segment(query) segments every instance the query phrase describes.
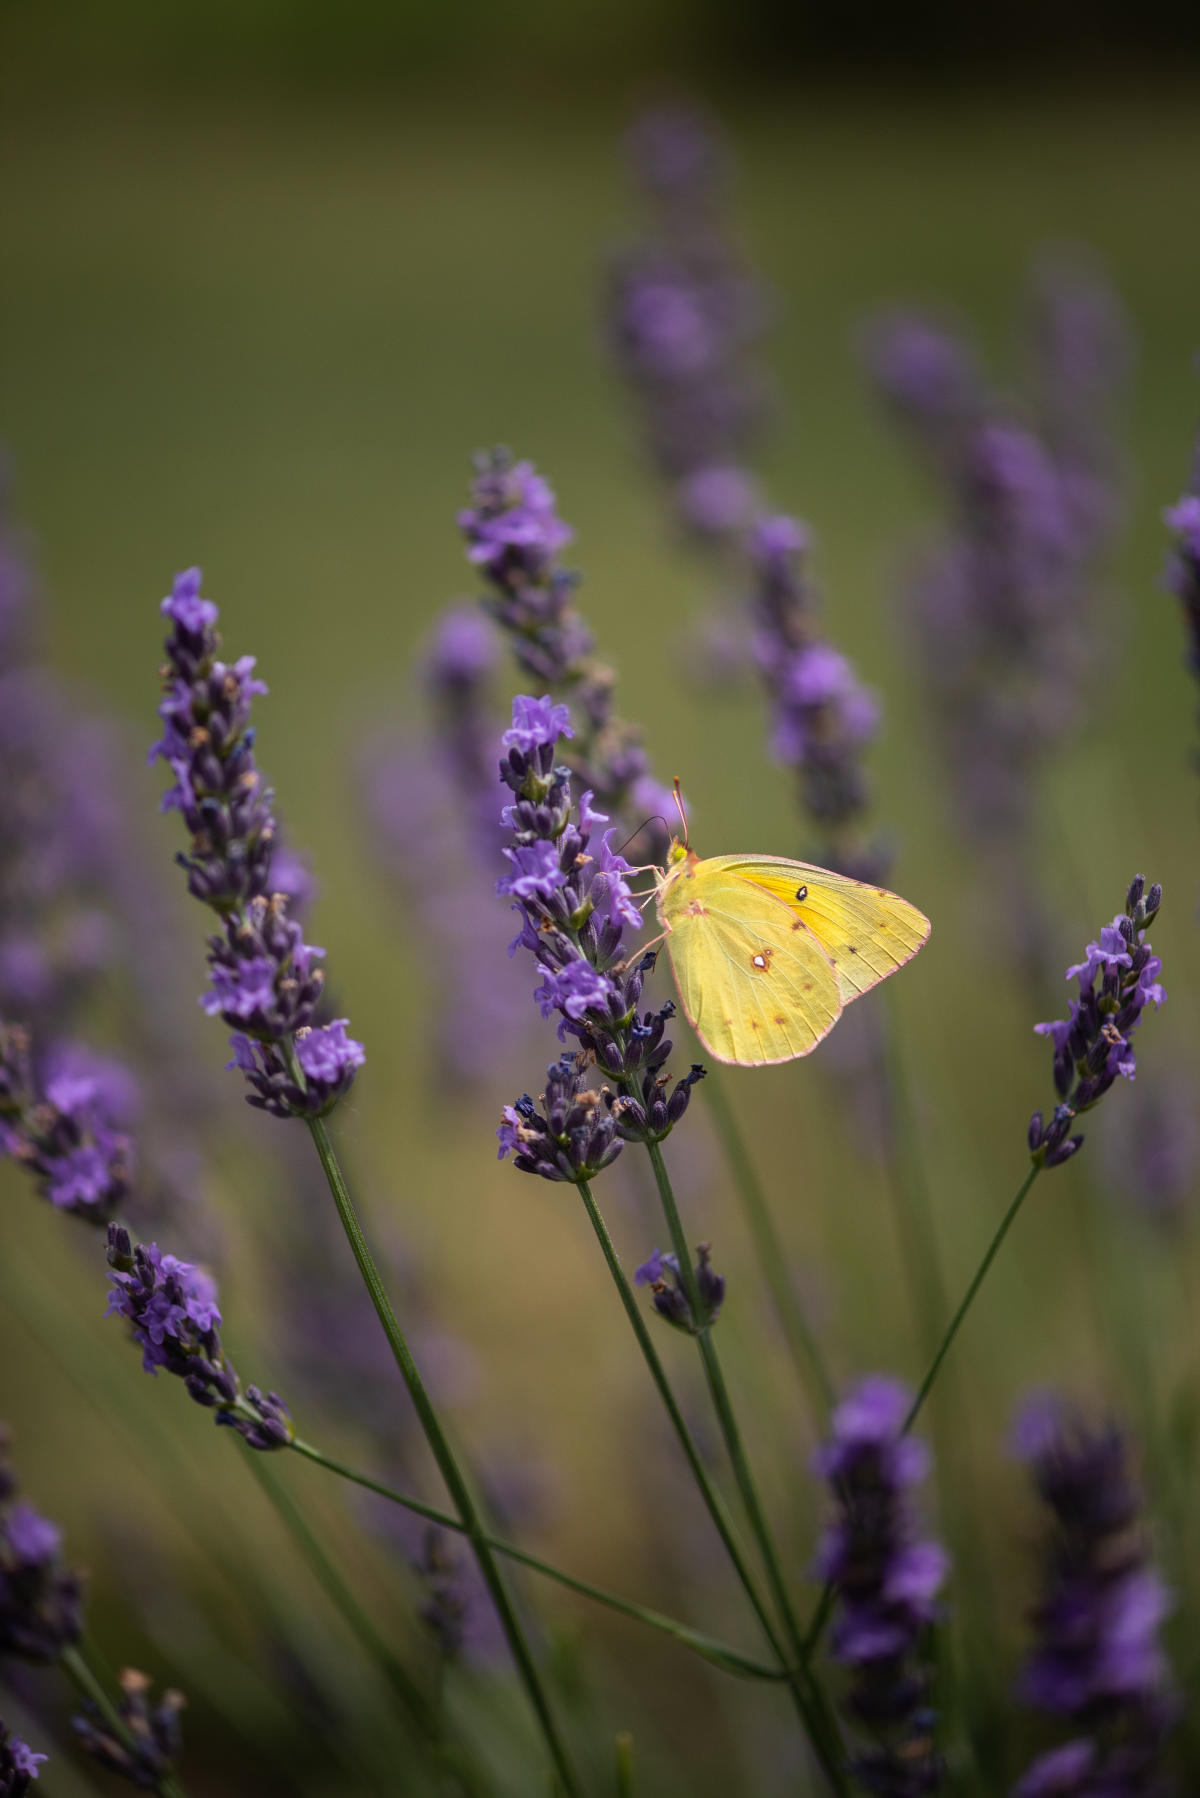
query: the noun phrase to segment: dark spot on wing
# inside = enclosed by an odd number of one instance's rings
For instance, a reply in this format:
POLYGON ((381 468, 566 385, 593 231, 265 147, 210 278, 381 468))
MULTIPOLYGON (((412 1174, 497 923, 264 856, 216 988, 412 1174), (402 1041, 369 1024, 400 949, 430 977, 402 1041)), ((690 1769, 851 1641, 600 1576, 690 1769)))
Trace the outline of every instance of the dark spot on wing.
POLYGON ((795 897, 797 901, 803 901, 807 899, 808 893, 808 889, 806 885, 802 885, 796 890, 795 897))
POLYGON ((858 953, 857 947, 851 944, 852 945, 848 945, 849 953, 853 955, 858 953))
POLYGON ((791 929, 795 931, 803 928, 802 921, 797 918, 792 922, 791 929))
POLYGON ((805 981, 803 984, 803 990, 807 992, 813 990, 813 982, 809 981, 805 981))
POLYGON ((759 1027, 758 1021, 755 1019, 751 1019, 750 1024, 752 1029, 757 1031, 759 1027))
POLYGON ((772 1020, 776 1026, 782 1027, 786 1027, 786 1019, 782 1016, 777 1016, 772 1020))

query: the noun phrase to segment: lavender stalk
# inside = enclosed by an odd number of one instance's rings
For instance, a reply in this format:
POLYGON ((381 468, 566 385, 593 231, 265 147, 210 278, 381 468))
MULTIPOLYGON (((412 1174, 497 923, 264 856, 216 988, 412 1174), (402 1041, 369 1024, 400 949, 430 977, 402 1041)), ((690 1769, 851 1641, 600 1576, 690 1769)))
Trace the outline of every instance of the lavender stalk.
POLYGON ((529 1646, 482 1528, 469 1487, 420 1376, 366 1242, 324 1119, 348 1089, 365 1057, 362 1046, 346 1035, 346 1020, 313 1026, 323 978, 315 962, 324 953, 305 943, 282 894, 269 892, 270 860, 275 831, 272 797, 255 763, 252 700, 265 691, 248 656, 229 666, 218 658, 217 607, 201 597, 198 570, 180 576, 162 608, 172 625, 166 648, 163 738, 150 753, 167 761, 175 780, 163 803, 180 811, 193 837, 189 853, 178 857, 187 874, 189 890, 217 913, 223 928, 208 940, 210 988, 202 1003, 233 1028, 234 1061, 251 1087, 249 1102, 278 1116, 305 1118, 344 1232, 429 1444, 476 1555, 550 1758, 568 1798, 577 1798, 580 1788, 546 1698, 529 1646))

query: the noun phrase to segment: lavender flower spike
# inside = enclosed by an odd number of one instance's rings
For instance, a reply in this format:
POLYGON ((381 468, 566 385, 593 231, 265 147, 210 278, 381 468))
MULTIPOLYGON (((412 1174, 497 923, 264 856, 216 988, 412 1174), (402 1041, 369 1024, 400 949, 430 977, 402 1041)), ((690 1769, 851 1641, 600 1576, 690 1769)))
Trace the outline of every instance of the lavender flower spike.
POLYGON ((672 1326, 693 1334, 708 1328, 717 1320, 725 1295, 725 1279, 711 1266, 711 1244, 701 1242, 698 1246, 695 1268, 695 1281, 702 1308, 702 1315, 697 1320, 692 1315, 678 1260, 674 1254, 654 1250, 649 1260, 635 1270, 634 1281, 636 1286, 649 1285, 654 1309, 672 1326))
POLYGON ((1024 1668, 1020 1689, 1027 1703, 1062 1720, 1075 1733, 1071 1740, 1039 1757, 1015 1789, 1013 1798, 1166 1798, 1163 1746, 1177 1709, 1158 1632, 1171 1604, 1169 1593, 1147 1556, 1125 1440, 1113 1425, 1095 1429, 1051 1396, 1039 1395, 1030 1401, 1018 1422, 1015 1446, 1028 1463, 1052 1521, 1044 1553, 1042 1595, 1032 1615, 1038 1638, 1024 1668))
POLYGON ((120 1315, 130 1323, 132 1337, 142 1348, 144 1369, 156 1375, 160 1368, 183 1379, 192 1400, 216 1411, 215 1422, 233 1427, 254 1449, 271 1450, 288 1446, 294 1435, 287 1406, 275 1392, 264 1394, 254 1385, 244 1388, 221 1345, 220 1331, 222 1321, 215 1282, 203 1269, 160 1252, 156 1243, 134 1245, 126 1228, 110 1224, 107 1257, 112 1271, 107 1315, 120 1315))
POLYGON ((931 1736, 935 1719, 928 1706, 931 1670, 922 1651, 922 1639, 938 1613, 937 1596, 948 1571, 947 1555, 937 1543, 919 1538, 908 1493, 928 1472, 929 1456, 923 1442, 902 1433, 912 1396, 902 1383, 880 1375, 863 1379, 833 1413, 831 1440, 815 1455, 814 1469, 829 1481, 839 1512, 823 1541, 816 1571, 833 1584, 838 1598, 831 1645, 834 1658, 852 1671, 849 1705, 875 1742, 855 1756, 851 1769, 865 1789, 884 1798, 918 1798, 941 1785, 944 1768, 931 1736))
POLYGON ((1059 1100, 1048 1125, 1040 1111, 1032 1115, 1027 1142, 1036 1166, 1059 1166, 1080 1149, 1084 1136, 1068 1134, 1076 1115, 1093 1107, 1120 1076, 1133 1080, 1137 1062, 1131 1039, 1148 1001, 1159 1007, 1168 997, 1158 978, 1162 965, 1146 938, 1146 930, 1161 907, 1162 889, 1158 884, 1148 887, 1140 874, 1130 883, 1125 907, 1088 947, 1083 961, 1067 969, 1066 978, 1078 981, 1078 998, 1071 1001, 1067 1019, 1037 1024, 1036 1033, 1050 1038, 1054 1048, 1054 1081, 1059 1100))
POLYGON ((568 772, 555 762, 559 741, 573 734, 568 709, 549 700, 520 696, 514 700, 512 726, 504 735, 500 777, 515 798, 501 813, 513 836, 504 851, 510 870, 497 881, 497 893, 510 898, 522 924, 511 948, 526 947, 534 954, 540 982, 534 996, 545 1017, 559 1014, 559 1039, 576 1038, 584 1055, 624 1089, 622 1095, 580 1093, 580 1066, 568 1058, 549 1071, 543 1115, 526 1099, 507 1109, 500 1133, 501 1155, 515 1151, 519 1168, 553 1178, 584 1179, 616 1157, 622 1140, 660 1141, 686 1112, 692 1087, 704 1072, 699 1066, 669 1089, 663 1070, 672 1046, 664 1035, 674 1004, 638 1015, 642 989, 654 957, 631 954, 624 937, 643 923, 627 878, 636 871, 613 848, 611 827, 593 847, 594 828, 607 822, 586 791, 575 806, 568 772))
POLYGON ((151 1705, 151 1679, 133 1668, 125 1668, 120 1675, 122 1696, 118 1707, 132 1743, 126 1746, 90 1703, 71 1721, 82 1748, 102 1765, 115 1772, 135 1786, 155 1790, 172 1773, 181 1749, 180 1715, 187 1702, 179 1691, 167 1689, 157 1705, 151 1705))
MULTIPOLYGON (((593 640, 573 600, 579 576, 557 564, 556 552, 571 535, 554 510, 552 493, 529 463, 516 463, 505 448, 477 456, 472 506, 458 515, 472 562, 486 572, 492 591, 484 603, 510 640, 519 666, 534 682, 572 700, 576 730, 560 733, 576 737, 567 759, 582 788, 589 790, 605 813, 625 815, 631 821, 671 811, 671 798, 650 776, 648 760, 636 731, 613 714, 614 676, 592 656, 593 640)), ((650 845, 647 858, 657 857, 666 846, 666 827, 648 827, 640 834, 650 845)))
POLYGON ((175 780, 162 805, 180 811, 192 836, 190 852, 177 858, 187 871, 189 892, 217 911, 223 930, 208 940, 209 990, 200 1001, 209 1015, 218 1015, 234 1030, 232 1067, 244 1072, 253 1091, 249 1101, 279 1116, 322 1116, 348 1089, 365 1057, 362 1046, 346 1036, 346 1019, 327 1026, 313 1023, 323 984, 322 949, 306 944, 300 924, 290 917, 287 895, 272 883, 272 855, 277 833, 272 794, 255 762, 252 700, 266 692, 250 656, 229 665, 218 658, 217 606, 200 596, 200 571, 193 568, 178 576, 162 608, 172 627, 166 643, 165 697, 159 709, 165 728, 150 757, 165 760, 175 780))
POLYGON ((7 1460, 7 1435, 0 1425, 0 1657, 9 1655, 36 1663, 51 1663, 79 1640, 82 1632, 82 1579, 64 1567, 61 1551, 61 1531, 26 1503, 16 1499, 16 1482, 7 1460))
POLYGON ((36 1090, 29 1040, 24 1029, 0 1023, 0 1150, 25 1166, 34 1178, 39 1194, 57 1208, 101 1225, 106 1223, 129 1195, 133 1152, 130 1138, 115 1125, 114 1081, 95 1070, 91 1075, 72 1071, 67 1061, 46 1080, 44 1091, 36 1090))
POLYGON ((10 1731, 0 1718, 0 1798, 25 1798, 31 1781, 39 1778, 39 1766, 49 1758, 45 1754, 35 1753, 18 1737, 10 1731))
POLYGON ((1191 490, 1164 514, 1165 522, 1173 534, 1174 544, 1167 568, 1167 585, 1181 603, 1187 635, 1187 664, 1192 674, 1200 681, 1200 448, 1198 448, 1191 490))

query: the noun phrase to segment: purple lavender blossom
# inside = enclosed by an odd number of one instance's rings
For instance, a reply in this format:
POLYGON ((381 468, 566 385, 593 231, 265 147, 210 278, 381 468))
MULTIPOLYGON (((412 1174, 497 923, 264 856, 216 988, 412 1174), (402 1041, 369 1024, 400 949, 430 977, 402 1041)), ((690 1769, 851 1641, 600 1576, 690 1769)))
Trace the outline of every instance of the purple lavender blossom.
POLYGON ((159 1250, 156 1243, 134 1245, 127 1230, 114 1224, 109 1226, 107 1258, 112 1271, 107 1314, 126 1318, 133 1338, 142 1348, 144 1369, 156 1375, 160 1368, 183 1379, 193 1401, 216 1411, 215 1422, 233 1427, 254 1449, 269 1450, 288 1446, 294 1437, 287 1406, 275 1392, 264 1394, 254 1385, 244 1388, 221 1345, 221 1318, 215 1281, 202 1269, 159 1250))
POLYGON ((1164 1004, 1167 995, 1158 978, 1162 965, 1144 935, 1162 904, 1162 886, 1147 887, 1142 875, 1137 875, 1128 890, 1125 907, 1087 948, 1083 961, 1068 968, 1066 978, 1078 982, 1078 997, 1070 1002, 1067 1019, 1036 1024, 1035 1033, 1050 1038, 1054 1049, 1054 1081, 1059 1101, 1048 1126, 1039 1111, 1031 1119, 1028 1141, 1036 1166, 1059 1166, 1080 1149, 1084 1136, 1068 1134, 1075 1117, 1095 1105, 1120 1076, 1132 1081, 1136 1073, 1136 1054, 1131 1040, 1147 1003, 1164 1004))
POLYGON ((1125 1798, 1165 1798, 1163 1745, 1177 1711, 1159 1631, 1171 1605, 1170 1594, 1147 1556, 1125 1439, 1113 1425, 1095 1429, 1050 1394, 1032 1398, 1017 1424, 1016 1450, 1028 1463, 1052 1521, 1043 1557, 1042 1595, 1032 1615, 1038 1638, 1022 1672, 1021 1693, 1027 1703, 1060 1719, 1076 1733, 1068 1743, 1040 1757, 1015 1791, 1024 1798, 1060 1793, 1125 1798))
POLYGON ((863 337, 867 373, 894 417, 927 462, 937 486, 945 521, 906 583, 916 666, 925 682, 962 832, 994 863, 988 877, 1009 929, 1022 929, 1018 947, 1035 975, 1037 952, 1046 934, 1030 911, 1033 805, 1037 769, 1074 723, 1084 678, 1104 634, 1095 621, 1096 568, 1119 523, 1120 460, 1115 451, 1112 412, 1129 361, 1116 299, 1099 277, 1060 260, 1037 273, 1031 311, 1034 386, 1029 421, 1000 394, 990 390, 969 343, 957 326, 921 313, 892 312, 873 322, 863 337))
MULTIPOLYGON (((669 1091, 662 1071, 672 1046, 664 1037, 674 1004, 639 1015, 638 1006, 653 957, 636 958, 624 941, 626 930, 640 929, 642 920, 625 877, 635 871, 611 846, 612 830, 605 832, 597 851, 591 848, 591 831, 606 818, 594 810, 590 791, 574 807, 569 774, 554 761, 558 741, 571 730, 567 708, 521 696, 514 701, 512 730, 505 734, 501 778, 515 797, 503 812, 514 838, 505 852, 514 871, 498 881, 498 891, 512 898, 522 926, 513 944, 531 949, 542 981, 534 995, 545 1017, 559 1013, 559 1040, 575 1037, 586 1055, 625 1089, 604 1120, 589 1117, 587 1142, 599 1131, 607 1161, 619 1151, 616 1139, 658 1142, 682 1116, 702 1069, 696 1068, 669 1091)), ((568 1106, 578 1108, 578 1081, 559 1095, 555 1070, 551 1070, 546 1119, 510 1106, 501 1135, 502 1153, 517 1149, 519 1167, 532 1155, 537 1171, 568 1164, 578 1172, 547 1177, 583 1177, 574 1149, 563 1164, 551 1153, 539 1153, 547 1130, 555 1140, 568 1106)))
POLYGON ((496 814, 496 744, 500 729, 489 683, 499 652, 499 634, 476 607, 447 608, 436 623, 418 666, 419 690, 412 707, 428 713, 418 725, 376 735, 367 746, 359 790, 365 794, 370 844, 437 972, 437 1000, 425 1030, 433 1052, 428 1058, 432 1073, 479 1085, 495 1074, 495 1041, 511 1041, 528 1021, 527 989, 502 952, 508 937, 493 896, 496 862, 506 835, 496 814), (465 1029, 462 1020, 469 1012, 473 1025, 465 1029))
POLYGON ((187 871, 189 892, 216 910, 224 928, 208 940, 209 990, 200 1001, 209 1015, 219 1015, 236 1033, 232 1066, 248 1074, 252 1090, 249 1100, 279 1115, 315 1115, 330 1108, 347 1089, 365 1057, 362 1046, 345 1039, 343 1019, 308 1052, 318 1067, 333 1070, 333 1079, 318 1078, 312 1096, 307 1093, 298 1047, 293 1049, 299 1033, 312 1026, 323 983, 323 971, 314 965, 325 952, 304 942, 301 924, 289 916, 287 894, 270 887, 277 830, 272 795, 255 763, 252 700, 266 692, 250 656, 228 665, 218 658, 217 607, 200 595, 200 571, 193 568, 178 576, 161 609, 172 625, 166 644, 166 696, 159 708, 164 730, 150 757, 164 759, 175 778, 162 806, 180 811, 192 835, 190 852, 177 858, 187 871), (249 1039, 263 1046, 256 1056, 249 1039))
POLYGON ((1200 449, 1198 447, 1191 490, 1163 514, 1174 541, 1166 572, 1166 583, 1181 605, 1187 638, 1187 667, 1200 680, 1200 449))
POLYGON ((497 1159, 513 1154, 515 1167, 552 1181, 576 1183, 591 1179, 616 1159, 622 1148, 610 1095, 584 1087, 586 1058, 579 1054, 563 1057, 547 1070, 545 1091, 540 1098, 541 1111, 527 1094, 506 1108, 497 1134, 500 1145, 497 1159))
POLYGON ((71 1720, 82 1750, 135 1786, 156 1791, 173 1770, 182 1746, 181 1715, 187 1701, 180 1692, 168 1688, 156 1705, 151 1700, 152 1683, 147 1675, 128 1667, 120 1674, 121 1696, 118 1708, 129 1738, 124 1742, 89 1701, 82 1712, 71 1720))
POLYGON ((7 1459, 7 1435, 0 1425, 0 1657, 7 1655, 37 1663, 54 1662, 65 1649, 78 1641, 82 1631, 82 1579, 63 1566, 60 1530, 26 1503, 15 1499, 16 1484, 7 1459))
POLYGON ((0 1022, 0 1151, 27 1167, 41 1196, 59 1209, 105 1225, 129 1194, 133 1154, 131 1139, 118 1127, 113 1103, 128 1102, 129 1086, 114 1076, 114 1063, 103 1071, 83 1072, 77 1061, 75 1073, 64 1062, 39 1092, 26 1031, 0 1022))
POLYGON ((9 1730, 0 1718, 0 1798, 25 1798, 30 1782, 39 1778, 39 1767, 48 1759, 47 1755, 33 1752, 26 1743, 9 1730))
POLYGON ((885 1798, 917 1798, 941 1785, 944 1769, 933 1740, 934 1718, 928 1707, 931 1676, 923 1640, 939 1614, 938 1595, 947 1575, 948 1559, 940 1545, 919 1536, 908 1492, 926 1477, 930 1458, 923 1443, 903 1433, 913 1396, 903 1384, 883 1375, 864 1378, 833 1413, 831 1439, 816 1455, 813 1468, 829 1482, 839 1513, 821 1545, 816 1571, 834 1587, 838 1601, 832 1636, 833 1658, 852 1670, 849 1707, 871 1735, 874 1744, 855 1755, 851 1770, 866 1789, 885 1798))
MULTIPOLYGON (((574 728, 555 732, 560 739, 571 734, 576 740, 565 758, 582 786, 590 791, 605 813, 637 825, 650 778, 648 761, 637 732, 613 714, 613 674, 593 659, 593 640, 573 601, 578 577, 559 566, 548 546, 562 535, 547 530, 536 556, 485 565, 494 590, 484 603, 509 639, 519 666, 540 685, 573 702, 574 728)), ((499 449, 477 457, 472 509, 459 515, 469 546, 474 545, 498 508, 511 502, 506 483, 513 468, 532 469, 530 464, 515 464, 508 451, 499 449)), ((669 832, 651 821, 635 838, 634 849, 649 860, 662 854, 669 832)), ((527 728, 524 720, 514 719, 513 745, 519 746, 519 733, 527 728)), ((544 699, 524 702, 537 708, 556 705, 550 694, 544 699)), ((532 730, 546 729, 548 716, 538 711, 532 730)))
POLYGON ((725 1279, 711 1267, 711 1244, 701 1242, 698 1246, 694 1272, 696 1288, 701 1301, 702 1313, 698 1319, 693 1317, 677 1256, 654 1249, 648 1261, 635 1269, 634 1282, 636 1286, 649 1285, 655 1310, 671 1325, 692 1334, 708 1329, 718 1318, 725 1294, 725 1279))
POLYGON ((767 385, 752 356, 770 314, 770 298, 742 261, 726 211, 728 157, 712 124, 692 109, 673 107, 646 113, 628 135, 634 174, 648 202, 650 217, 646 239, 611 258, 606 299, 606 333, 613 359, 635 397, 647 451, 664 478, 680 523, 703 541, 719 542, 740 536, 755 509, 754 485, 744 460, 762 434, 769 409, 767 385))
POLYGON ((749 551, 754 580, 755 657, 773 706, 772 749, 777 759, 795 770, 802 806, 825 835, 818 853, 820 861, 856 878, 879 880, 887 869, 883 846, 866 838, 863 824, 869 804, 869 790, 861 753, 878 729, 879 707, 873 695, 862 685, 848 660, 820 636, 815 601, 803 567, 810 536, 802 522, 783 515, 761 519, 751 537, 749 551))

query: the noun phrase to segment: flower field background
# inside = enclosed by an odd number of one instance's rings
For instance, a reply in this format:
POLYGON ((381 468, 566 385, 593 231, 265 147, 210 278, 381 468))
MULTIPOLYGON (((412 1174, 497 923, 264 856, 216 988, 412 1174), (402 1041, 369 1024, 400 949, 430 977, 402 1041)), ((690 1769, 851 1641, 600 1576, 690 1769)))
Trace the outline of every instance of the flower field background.
MULTIPOLYGON (((604 260, 643 225, 619 147, 628 107, 517 102, 176 95, 116 84, 112 92, 15 93, 7 110, 0 431, 11 453, 6 524, 28 540, 44 659, 74 713, 106 719, 102 745, 70 767, 72 798, 123 866, 128 903, 74 1030, 144 1078, 136 1129, 170 1173, 137 1222, 219 1277, 226 1349, 246 1375, 284 1393, 301 1436, 441 1506, 444 1499, 297 1124, 248 1111, 220 1029, 202 1014, 203 936, 171 861, 183 837, 143 759, 158 730, 161 601, 177 570, 201 562, 230 656, 257 655, 256 752, 276 791, 287 842, 317 877, 311 928, 329 951, 327 989, 368 1056, 333 1122, 371 1237, 436 1402, 481 1465, 504 1533, 554 1563, 754 1651, 753 1624, 718 1553, 570 1187, 527 1179, 495 1155, 500 1108, 541 1089, 560 1044, 532 1003, 530 967, 506 961, 507 902, 497 897, 490 958, 475 931, 499 875, 460 851, 425 668, 440 611, 484 590, 457 528, 477 447, 508 442, 551 480, 583 581, 577 599, 662 782, 680 775, 697 850, 822 858, 787 771, 772 758, 743 585, 669 518, 603 324, 604 260)), ((1049 1387, 1128 1432, 1153 1555, 1174 1600, 1163 1634, 1183 1705, 1170 1748, 1184 1793, 1200 1779, 1200 1250, 1200 951, 1196 702, 1162 514, 1189 485, 1200 406, 1200 241, 1193 227, 1200 130, 1189 92, 1147 82, 1101 93, 728 100, 740 248, 773 295, 756 360, 773 378, 773 418, 756 465, 771 508, 805 520, 823 627, 881 702, 882 730, 866 758, 893 885, 932 919, 930 946, 870 1005, 885 1013, 911 1105, 901 1126, 880 1127, 864 1040, 845 1024, 809 1059, 759 1071, 715 1070, 770 1198, 795 1290, 840 1392, 869 1372, 915 1382, 1028 1164, 1027 1119, 1054 1106, 1050 1049, 1032 1025, 1065 1014, 1064 971, 1112 918, 1138 870, 1166 893, 1152 933, 1171 999, 1138 1039, 1138 1072, 1084 1122, 1085 1151, 1038 1183, 966 1322, 920 1424, 936 1463, 916 1502, 949 1551, 937 1693, 952 1791, 1005 1794, 1052 1737, 1015 1694, 1040 1576, 1041 1513, 1012 1431, 1030 1390, 1049 1387), (937 481, 871 387, 863 328, 894 303, 933 304, 969 333, 995 388, 1028 383, 1024 311, 1037 257, 1078 247, 1112 284, 1134 348, 1112 410, 1113 526, 1083 584, 1081 656, 1046 697, 1062 717, 1033 773, 1027 857, 964 827, 930 692, 946 642, 905 607, 906 571, 943 516, 937 481)), ((233 1432, 216 1432, 171 1379, 148 1380, 105 1303, 104 1240, 34 1198, 23 1169, 0 1168, 0 1404, 22 1485, 88 1571, 90 1640, 188 1697, 181 1772, 193 1794, 421 1792, 389 1690, 252 1478, 233 1432)), ((665 1639, 518 1571, 515 1585, 590 1791, 785 1794, 822 1790, 779 1689, 720 1673, 665 1639), (613 1738, 633 1734, 635 1786, 615 1785, 613 1738)), ((288 1455, 254 1457, 337 1563, 376 1633, 417 1666, 433 1653, 423 1607, 466 1638, 446 1676, 449 1712, 503 1795, 550 1789, 486 1599, 415 1521, 288 1455)), ((709 1241, 726 1287, 718 1335, 748 1446, 802 1612, 817 1603, 816 1545, 832 1503, 810 1461, 822 1435, 775 1316, 700 1084, 665 1151, 692 1241, 709 1241)), ((109 1789, 65 1743, 67 1706, 50 1673, 0 1666, 0 1715, 50 1759, 40 1788, 63 1798, 109 1789)), ((643 1158, 627 1149, 599 1183, 611 1231, 630 1271, 666 1245, 643 1158)), ((641 1298, 704 1454, 720 1466, 698 1367, 641 1298)), ((514 693, 540 692, 498 652, 488 691, 497 752, 514 693)), ((679 1021, 677 1070, 702 1057, 679 1021)))

